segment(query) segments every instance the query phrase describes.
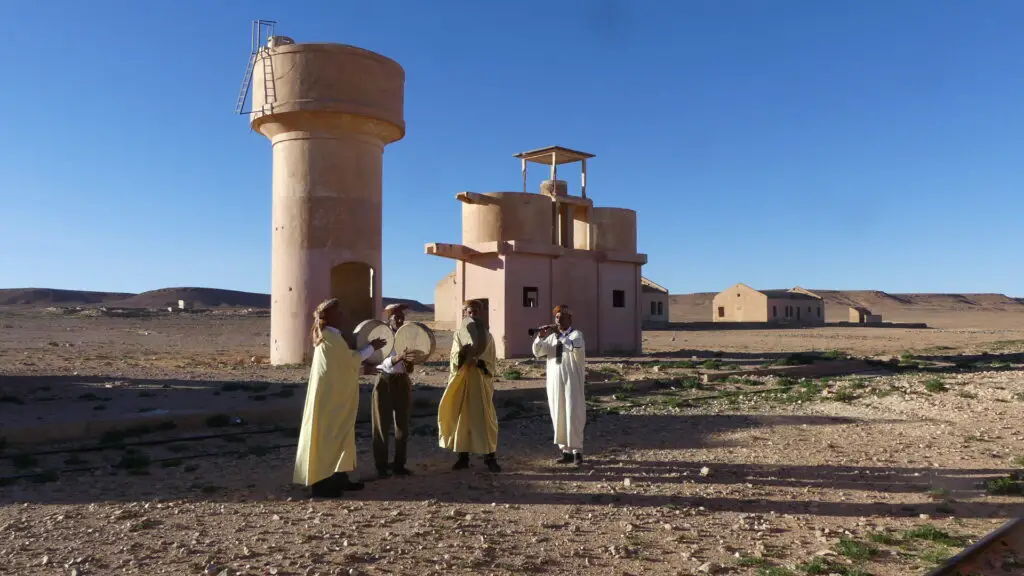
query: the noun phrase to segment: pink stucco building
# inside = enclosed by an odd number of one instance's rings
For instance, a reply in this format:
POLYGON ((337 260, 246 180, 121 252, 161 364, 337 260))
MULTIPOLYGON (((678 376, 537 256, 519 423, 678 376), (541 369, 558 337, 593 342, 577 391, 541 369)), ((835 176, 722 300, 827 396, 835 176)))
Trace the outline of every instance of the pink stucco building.
POLYGON ((447 310, 452 323, 457 323, 462 300, 483 299, 499 358, 525 357, 531 355, 531 341, 527 329, 551 322, 551 307, 567 303, 574 311, 574 325, 585 333, 588 355, 641 352, 641 266, 647 262, 647 255, 638 253, 636 212, 623 208, 595 207, 586 194, 586 161, 594 155, 559 147, 552 147, 516 154, 522 162, 523 192, 463 192, 455 195, 462 205, 462 240, 460 244, 427 243, 426 253, 456 260, 455 275, 440 282, 435 303, 441 320, 447 310), (558 166, 573 162, 582 163, 580 196, 569 195, 567 183, 557 178, 558 166), (551 176, 541 184, 539 193, 526 192, 526 168, 529 162, 549 165, 551 176))

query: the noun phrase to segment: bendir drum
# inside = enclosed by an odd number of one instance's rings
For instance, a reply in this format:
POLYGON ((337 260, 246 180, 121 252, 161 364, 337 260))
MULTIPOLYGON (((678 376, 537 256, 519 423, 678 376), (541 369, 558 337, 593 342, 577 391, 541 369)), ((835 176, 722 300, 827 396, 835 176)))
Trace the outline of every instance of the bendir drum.
POLYGON ((377 338, 383 339, 386 343, 384 347, 373 352, 365 362, 375 365, 380 364, 385 358, 389 356, 394 348, 395 336, 389 325, 379 320, 373 319, 369 319, 360 323, 355 330, 355 335, 357 350, 360 350, 369 345, 371 341, 377 338))
POLYGON ((436 339, 431 329, 421 322, 406 322, 395 332, 394 350, 401 354, 407 351, 415 354, 414 363, 420 364, 424 362, 434 353, 436 346, 436 339))

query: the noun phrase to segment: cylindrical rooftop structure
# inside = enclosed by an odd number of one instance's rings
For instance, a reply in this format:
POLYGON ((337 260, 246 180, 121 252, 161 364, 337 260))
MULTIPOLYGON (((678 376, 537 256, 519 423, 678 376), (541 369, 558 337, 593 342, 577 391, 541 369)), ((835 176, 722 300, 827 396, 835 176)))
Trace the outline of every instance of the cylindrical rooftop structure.
POLYGON ((591 249, 602 251, 617 251, 635 253, 637 245, 637 227, 636 212, 630 209, 607 207, 595 207, 590 210, 591 240, 591 249))
POLYGON ((465 244, 499 241, 521 241, 535 243, 552 243, 553 216, 551 199, 545 195, 519 192, 489 192, 481 194, 489 200, 483 203, 462 203, 463 230, 462 239, 465 244))
POLYGON ((338 298, 349 330, 362 320, 378 316, 381 308, 382 220, 382 158, 384 146, 404 137, 404 69, 395 61, 361 48, 337 44, 298 44, 277 44, 262 49, 255 61, 251 126, 272 141, 273 153, 271 364, 302 363, 312 348, 309 334, 313 309, 326 298, 338 298))

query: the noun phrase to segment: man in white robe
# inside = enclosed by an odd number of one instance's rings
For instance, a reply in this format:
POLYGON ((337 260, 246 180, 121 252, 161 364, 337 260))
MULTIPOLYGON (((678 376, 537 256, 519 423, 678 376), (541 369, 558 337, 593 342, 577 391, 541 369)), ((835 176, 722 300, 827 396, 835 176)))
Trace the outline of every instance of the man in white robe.
POLYGON ((585 342, 582 332, 572 327, 572 316, 568 306, 560 305, 553 309, 555 325, 546 326, 539 329, 532 345, 534 357, 547 359, 546 366, 547 372, 546 387, 549 406, 554 432, 554 442, 562 452, 557 463, 583 465, 583 435, 586 422, 586 409, 584 388, 585 378, 585 342))

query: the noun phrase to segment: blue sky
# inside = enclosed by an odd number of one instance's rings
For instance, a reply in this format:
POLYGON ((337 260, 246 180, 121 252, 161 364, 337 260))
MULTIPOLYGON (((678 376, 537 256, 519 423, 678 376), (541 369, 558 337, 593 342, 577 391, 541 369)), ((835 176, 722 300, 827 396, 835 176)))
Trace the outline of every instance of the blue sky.
POLYGON ((1024 57, 1024 2, 929 0, 646 0, 290 2, 187 0, 177 2, 4 0, 0 7, 6 26, 0 124, 0 286, 136 291, 172 286, 205 286, 269 292, 271 146, 232 111, 248 54, 250 19, 277 19, 279 32, 301 42, 341 42, 371 49, 398 60, 406 70, 406 137, 384 153, 384 293, 431 302, 435 281, 453 269, 450 261, 423 254, 424 242, 460 240, 459 191, 518 190, 521 178, 515 152, 555 144, 595 153, 588 165, 588 194, 600 205, 631 207, 638 212, 640 249, 650 255, 643 274, 677 292, 717 291, 739 281, 758 287, 807 287, 905 292, 1000 292, 1024 296, 1024 78, 1019 69, 1024 57))

